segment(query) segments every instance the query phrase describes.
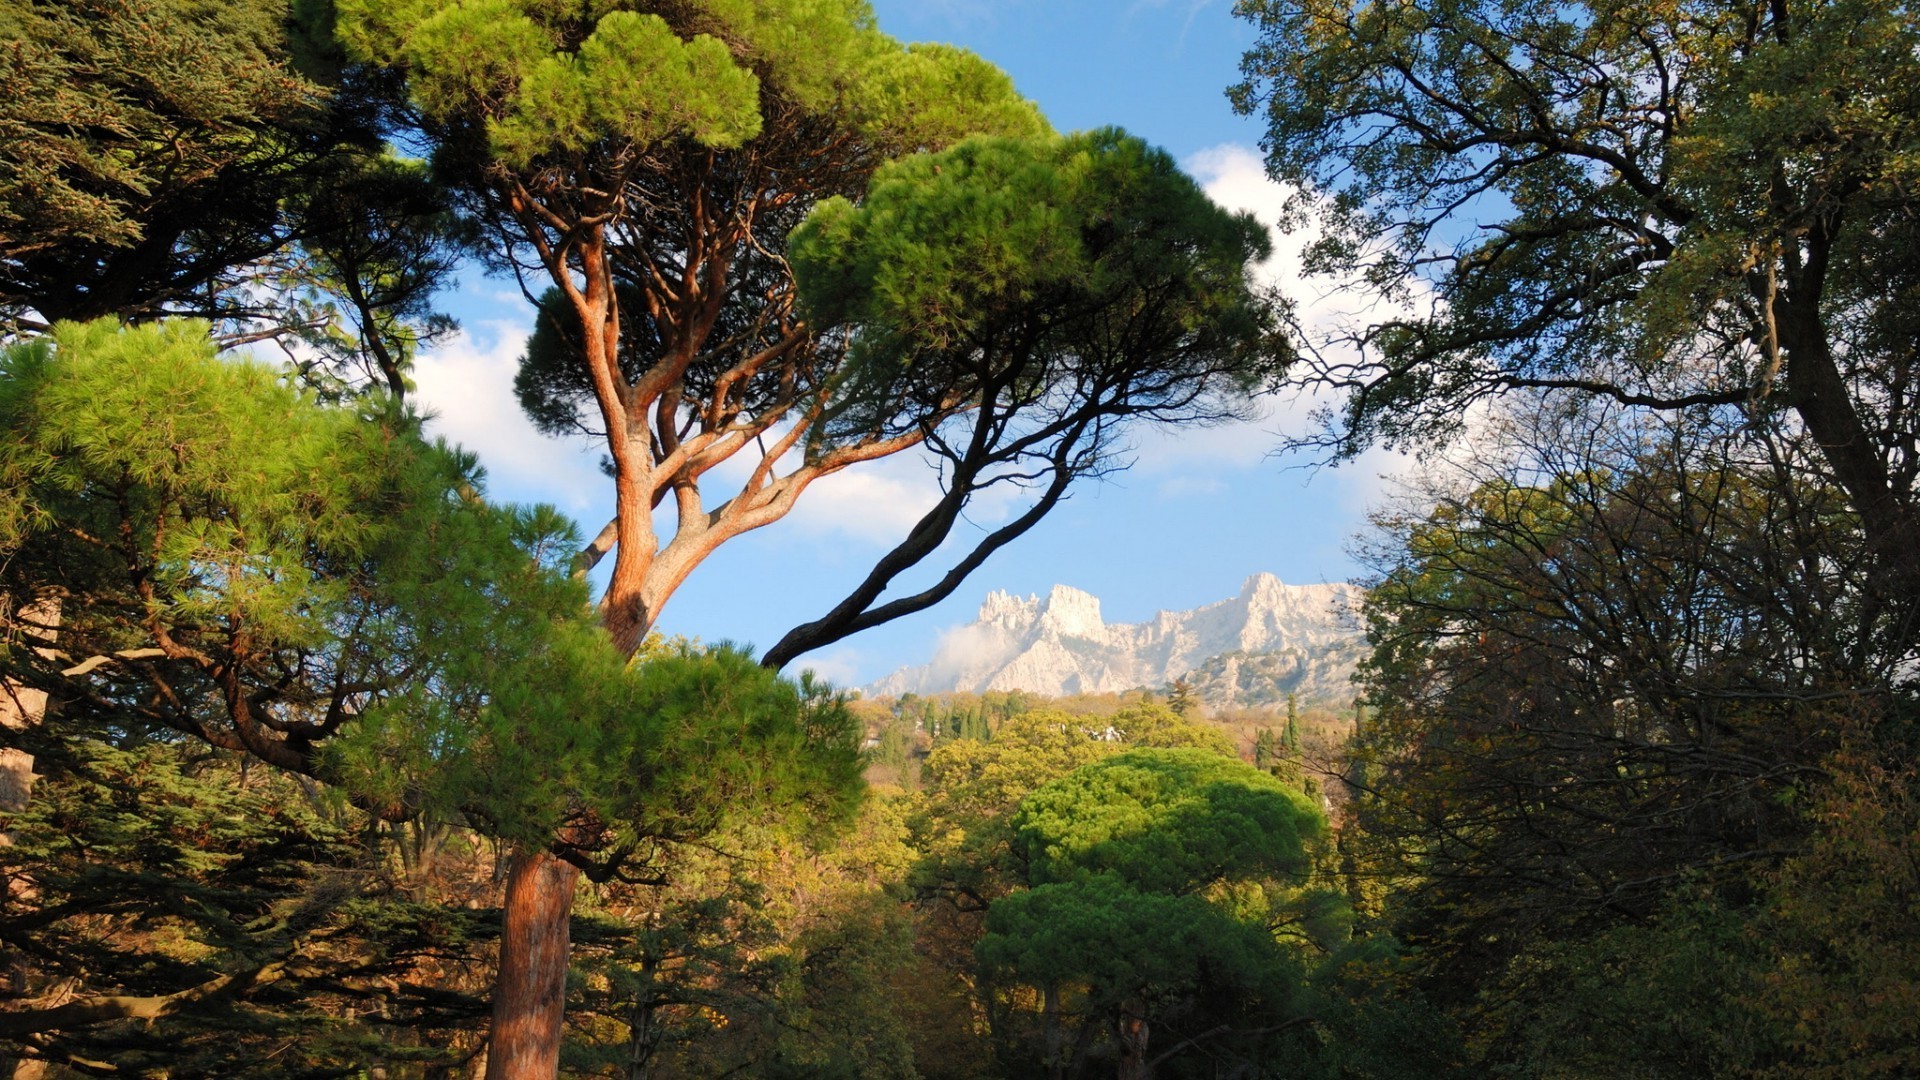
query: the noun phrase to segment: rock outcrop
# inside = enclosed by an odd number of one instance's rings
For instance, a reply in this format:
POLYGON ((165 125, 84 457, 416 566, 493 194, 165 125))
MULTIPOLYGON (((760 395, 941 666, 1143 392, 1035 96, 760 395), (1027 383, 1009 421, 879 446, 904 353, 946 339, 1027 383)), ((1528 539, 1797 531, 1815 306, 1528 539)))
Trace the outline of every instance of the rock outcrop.
POLYGON ((1150 621, 1134 624, 1106 624, 1096 596, 1059 584, 1044 597, 989 593, 975 621, 946 635, 928 665, 902 669, 865 689, 870 696, 959 691, 1020 690, 1053 695, 1159 688, 1193 673, 1206 676, 1197 688, 1210 704, 1261 703, 1295 692, 1304 700, 1344 700, 1352 695, 1347 682, 1360 651, 1356 611, 1360 591, 1346 584, 1287 585, 1265 572, 1249 577, 1236 597, 1186 612, 1160 612, 1150 621))

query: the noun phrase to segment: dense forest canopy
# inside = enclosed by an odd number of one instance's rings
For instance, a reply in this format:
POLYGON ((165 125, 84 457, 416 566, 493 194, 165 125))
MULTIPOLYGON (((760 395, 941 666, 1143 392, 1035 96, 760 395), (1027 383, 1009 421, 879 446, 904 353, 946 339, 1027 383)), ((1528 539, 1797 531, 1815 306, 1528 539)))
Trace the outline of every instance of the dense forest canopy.
POLYGON ((1114 127, 1061 135, 981 57, 887 37, 861 0, 15 0, 0 6, 0 894, 0 1065, 11 1077, 848 1078, 1902 1077, 1920 1070, 1920 823, 1914 393, 1920 16, 1886 0, 1568 4, 1241 2, 1256 37, 1232 99, 1265 124, 1269 170, 1299 192, 1288 225, 1313 229, 1312 267, 1389 315, 1314 339, 1252 269, 1273 251, 1266 228, 1217 206, 1165 153, 1114 127), (858 699, 777 669, 804 652, 933 604, 1087 480, 1119 466, 1135 425, 1217 422, 1280 384, 1332 394, 1322 448, 1418 447, 1426 464, 1365 533, 1368 651, 1352 701, 1209 713, 1188 684, 1056 701, 1021 693, 858 699), (722 542, 779 521, 819 478, 906 450, 940 464, 934 504, 842 601, 761 655, 654 634, 666 601, 722 542), (413 359, 449 329, 433 298, 469 262, 516 275, 536 318, 513 391, 536 424, 602 441, 618 513, 592 537, 551 509, 493 500, 471 452, 427 439, 410 397, 413 359), (949 543, 974 498, 1011 489, 1027 500, 969 547, 949 543))

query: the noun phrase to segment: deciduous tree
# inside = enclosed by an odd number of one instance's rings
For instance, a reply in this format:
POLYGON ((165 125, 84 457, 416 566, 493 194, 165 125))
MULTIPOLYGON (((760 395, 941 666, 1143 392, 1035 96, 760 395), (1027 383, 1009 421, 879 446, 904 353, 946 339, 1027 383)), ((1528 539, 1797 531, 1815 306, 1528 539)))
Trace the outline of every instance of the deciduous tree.
POLYGON ((1265 118, 1270 171, 1301 187, 1293 218, 1326 229, 1310 260, 1319 269, 1354 275, 1412 310, 1357 332, 1358 360, 1333 352, 1320 375, 1346 394, 1336 444, 1346 453, 1375 442, 1420 443, 1456 432, 1475 403, 1510 388, 1533 387, 1665 411, 1714 404, 1760 419, 1785 416, 1818 444, 1820 468, 1842 491, 1893 577, 1885 588, 1904 605, 1914 596, 1920 533, 1912 411, 1915 169, 1920 166, 1920 23, 1907 5, 1877 0, 1823 3, 1746 2, 1515 4, 1446 0, 1384 5, 1332 0, 1249 0, 1238 8, 1261 32, 1234 93, 1239 108, 1265 118))
MULTIPOLYGON (((1426 510, 1384 517, 1383 574, 1369 593, 1368 719, 1355 740, 1353 827, 1342 839, 1362 870, 1391 884, 1390 922, 1420 953, 1436 996, 1459 1011, 1489 1065, 1512 1054, 1550 1055, 1553 1043, 1527 1034, 1586 1021, 1556 1011, 1547 990, 1572 979, 1597 998, 1611 983, 1579 965, 1627 955, 1646 984, 1683 985, 1686 965, 1664 966, 1661 934, 1714 933, 1755 913, 1768 873, 1810 841, 1805 799, 1824 787, 1839 716, 1862 701, 1899 702, 1896 650, 1905 629, 1859 592, 1866 546, 1848 527, 1847 499, 1804 464, 1815 449, 1775 443, 1773 460, 1753 458, 1754 432, 1696 416, 1627 423, 1611 408, 1575 421, 1519 420, 1518 458, 1499 465, 1494 439, 1483 437, 1467 477, 1426 510), (1542 953, 1546 940, 1566 942, 1565 952, 1542 953)), ((1610 1007, 1630 1011, 1646 985, 1622 986, 1610 1007)), ((1697 1062, 1720 1053, 1705 1040, 1672 1053, 1697 1062)), ((1737 989, 1752 969, 1719 984, 1737 989)), ((1568 1062, 1587 1050, 1567 1042, 1568 1062)))

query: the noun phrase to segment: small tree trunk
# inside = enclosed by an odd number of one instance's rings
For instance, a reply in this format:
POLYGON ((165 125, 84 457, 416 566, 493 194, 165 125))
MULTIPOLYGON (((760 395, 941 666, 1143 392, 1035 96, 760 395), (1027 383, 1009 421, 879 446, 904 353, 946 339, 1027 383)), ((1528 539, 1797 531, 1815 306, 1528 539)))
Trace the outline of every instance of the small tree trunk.
MULTIPOLYGON (((661 1035, 655 1020, 656 989, 658 961, 650 951, 643 955, 638 969, 642 979, 642 987, 636 996, 629 1024, 629 1060, 626 1072, 628 1080, 651 1080, 653 1073, 652 1066, 661 1035)), ((648 923, 650 928, 657 924, 658 911, 649 914, 648 923)))
POLYGON ((1135 1002, 1130 1001, 1122 1005, 1116 1028, 1120 1052, 1116 1080, 1151 1080, 1152 1070, 1148 1057, 1149 1027, 1142 1007, 1135 1002))
POLYGON ((1048 1077, 1052 1080, 1065 1080, 1069 1064, 1065 1036, 1061 1023, 1058 985, 1050 982, 1044 989, 1042 1003, 1044 1059, 1048 1077))
MULTIPOLYGON (((22 732, 37 727, 44 721, 48 706, 48 694, 8 680, 0 680, 0 728, 12 732, 22 732)), ((33 756, 13 746, 0 747, 0 811, 15 813, 28 807, 35 776, 33 756)), ((18 620, 11 619, 4 600, 0 600, 0 637, 16 639, 40 639, 52 643, 61 617, 61 602, 57 598, 38 601, 21 609, 18 620)), ((0 845, 11 845, 11 832, 0 832, 0 845)), ((51 655, 48 647, 35 647, 43 658, 51 655)))
POLYGON ((493 1025, 487 1057, 486 1080, 555 1080, 564 1030, 566 981, 570 942, 570 912, 579 878, 579 869, 542 849, 519 849, 510 861, 503 909, 499 964, 493 1003, 493 1025))

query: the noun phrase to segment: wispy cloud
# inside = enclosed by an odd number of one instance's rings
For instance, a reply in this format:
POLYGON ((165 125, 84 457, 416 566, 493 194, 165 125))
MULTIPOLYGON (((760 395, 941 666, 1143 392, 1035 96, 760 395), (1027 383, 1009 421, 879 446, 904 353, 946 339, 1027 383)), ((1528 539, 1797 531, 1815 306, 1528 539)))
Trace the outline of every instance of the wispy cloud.
MULTIPOLYGON (((1293 301, 1298 327, 1325 356, 1338 362, 1352 357, 1351 348, 1339 343, 1357 328, 1395 313, 1371 292, 1345 288, 1340 281, 1306 273, 1306 251, 1318 236, 1310 226, 1285 233, 1279 224, 1300 192, 1269 177, 1259 151, 1243 145, 1225 144, 1195 153, 1183 163, 1215 201, 1229 209, 1251 212, 1272 231, 1274 254, 1257 269, 1257 276, 1293 301)), ((1315 435, 1324 422, 1319 413, 1337 403, 1337 398, 1322 388, 1299 384, 1271 400, 1255 425, 1267 439, 1264 454, 1270 455, 1284 445, 1315 435)), ((1414 465, 1410 458, 1376 448, 1341 466, 1343 490, 1350 510, 1358 512, 1388 490, 1414 465)), ((1289 455, 1291 464, 1310 469, 1316 465, 1310 451, 1289 455)), ((1228 432, 1228 444, 1243 454, 1246 449, 1228 432)))
POLYGON ((589 518, 609 500, 609 485, 596 466, 597 458, 585 441, 561 441, 540 434, 520 410, 511 389, 519 358, 531 326, 530 320, 469 320, 466 329, 440 347, 418 357, 414 371, 419 404, 433 415, 427 429, 478 454, 488 472, 490 489, 501 498, 519 502, 548 501, 574 517, 590 532, 603 522, 589 518))
POLYGON ((852 689, 858 685, 862 672, 870 660, 865 652, 857 647, 841 645, 806 654, 796 659, 786 670, 793 672, 808 670, 838 689, 852 689))
POLYGON ((1129 24, 1145 13, 1157 11, 1171 7, 1183 9, 1180 31, 1172 43, 1173 51, 1177 53, 1185 44, 1196 18, 1209 7, 1215 6, 1215 0, 1133 0, 1124 11, 1123 22, 1129 24))

